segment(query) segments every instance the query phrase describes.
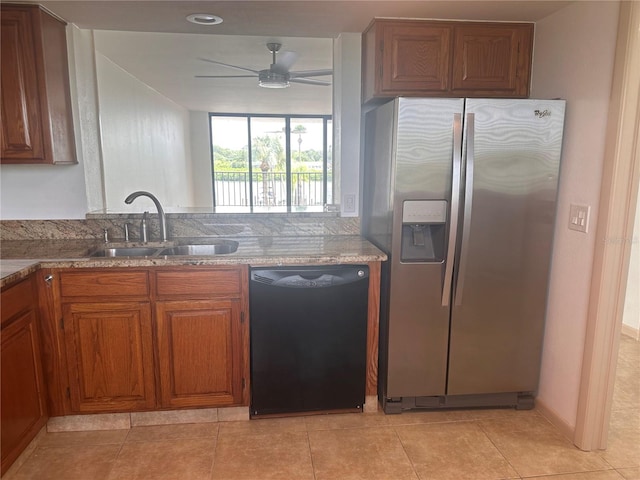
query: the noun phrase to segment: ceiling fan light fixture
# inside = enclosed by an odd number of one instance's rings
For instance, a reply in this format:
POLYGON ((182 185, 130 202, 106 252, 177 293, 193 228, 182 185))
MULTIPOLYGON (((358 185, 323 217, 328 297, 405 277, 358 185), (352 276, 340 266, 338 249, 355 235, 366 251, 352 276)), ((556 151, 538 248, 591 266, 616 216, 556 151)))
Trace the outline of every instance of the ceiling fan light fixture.
POLYGON ((269 88, 286 88, 290 86, 289 79, 289 73, 284 74, 276 72, 269 70, 263 70, 259 72, 258 77, 259 81, 258 83, 260 87, 269 88))
POLYGON ((223 19, 220 17, 212 14, 204 13, 195 13, 187 16, 186 18, 189 22, 200 25, 217 25, 223 22, 223 19))

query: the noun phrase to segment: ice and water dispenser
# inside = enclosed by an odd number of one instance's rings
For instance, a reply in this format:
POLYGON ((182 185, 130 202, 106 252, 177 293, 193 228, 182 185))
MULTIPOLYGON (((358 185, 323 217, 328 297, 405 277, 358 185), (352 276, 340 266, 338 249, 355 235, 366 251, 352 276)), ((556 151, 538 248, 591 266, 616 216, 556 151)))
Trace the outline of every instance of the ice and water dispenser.
POLYGON ((431 262, 438 263, 444 261, 447 206, 446 200, 405 200, 403 204, 401 246, 401 262, 431 262))

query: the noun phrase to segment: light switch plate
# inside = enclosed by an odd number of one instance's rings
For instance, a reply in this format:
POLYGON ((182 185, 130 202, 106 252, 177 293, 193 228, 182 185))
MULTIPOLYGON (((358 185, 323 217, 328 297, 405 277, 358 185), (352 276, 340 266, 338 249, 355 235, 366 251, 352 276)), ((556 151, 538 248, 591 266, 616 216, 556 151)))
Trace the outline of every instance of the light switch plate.
POLYGON ((590 206, 582 205, 570 204, 569 229, 582 232, 587 233, 589 224, 590 206))

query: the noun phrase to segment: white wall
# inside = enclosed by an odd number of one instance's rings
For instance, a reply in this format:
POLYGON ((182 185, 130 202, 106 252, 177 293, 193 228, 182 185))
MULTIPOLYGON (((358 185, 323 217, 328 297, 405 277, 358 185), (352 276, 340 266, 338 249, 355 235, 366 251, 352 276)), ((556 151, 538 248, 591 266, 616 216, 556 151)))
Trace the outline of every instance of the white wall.
POLYGON ((77 152, 83 163, 86 186, 87 207, 89 211, 99 211, 105 208, 102 153, 99 126, 100 122, 97 92, 97 83, 95 65, 95 53, 93 32, 89 30, 83 30, 71 25, 71 35, 68 35, 71 74, 71 95, 75 100, 74 123, 76 135, 77 152))
POLYGON ((333 144, 334 166, 334 203, 341 203, 341 215, 346 217, 359 215, 360 195, 360 188, 362 171, 360 167, 361 85, 361 35, 356 33, 342 33, 334 42, 334 68, 333 115, 334 137, 333 144), (353 209, 349 208, 349 198, 353 200, 353 209))
POLYGON ((575 2, 536 24, 532 86, 532 97, 547 98, 561 97, 567 100, 567 108, 557 216, 541 376, 538 401, 572 429, 575 425, 585 336, 592 264, 596 239, 595 234, 605 143, 605 134, 612 78, 619 4, 615 2, 594 1, 590 2, 575 2), (591 205, 590 229, 587 234, 568 230, 569 205, 573 203, 591 205))
POLYGON ((192 168, 194 195, 194 207, 212 208, 213 203, 212 175, 211 162, 211 138, 209 130, 209 116, 208 112, 196 111, 190 111, 190 138, 192 161, 192 168))
POLYGON ((626 293, 623 316, 623 331, 637 339, 640 339, 640 197, 639 195, 636 211, 631 249, 630 263, 629 268, 626 293))
POLYGON ((174 208, 193 205, 193 196, 189 128, 189 112, 161 95, 123 70, 101 54, 97 44, 96 61, 104 173, 106 209, 110 211, 122 212, 126 211, 141 212, 143 199, 128 206, 123 203, 126 196, 136 190, 145 190, 154 194, 169 212, 174 208))
MULTIPOLYGON (((77 148, 78 165, 0 165, 0 219, 67 219, 84 218, 87 208, 83 148, 77 148)), ((77 107, 77 88, 74 51, 74 33, 71 27, 67 30, 69 56, 72 105, 76 130, 76 146, 81 145, 78 123, 80 113, 77 107)))

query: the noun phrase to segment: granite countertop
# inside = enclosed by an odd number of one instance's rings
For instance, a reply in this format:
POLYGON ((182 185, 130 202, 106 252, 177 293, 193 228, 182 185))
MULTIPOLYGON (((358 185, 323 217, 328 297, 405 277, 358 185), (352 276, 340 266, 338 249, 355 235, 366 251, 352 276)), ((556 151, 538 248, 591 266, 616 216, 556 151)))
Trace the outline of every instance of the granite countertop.
MULTIPOLYGON (((386 255, 372 244, 359 235, 330 235, 326 236, 299 236, 295 237, 273 236, 226 238, 239 241, 237 252, 212 256, 169 256, 104 258, 90 256, 92 252, 108 245, 94 239, 54 240, 11 240, 2 242, 2 258, 0 262, 1 286, 8 285, 25 277, 39 268, 101 268, 108 267, 194 265, 248 264, 254 266, 274 266, 294 264, 334 264, 345 263, 352 264, 387 260, 386 255)), ((149 246, 171 246, 175 244, 206 243, 208 238, 179 238, 163 244, 149 243, 149 246)), ((127 246, 137 246, 141 244, 114 241, 109 243, 108 247, 127 246)))

